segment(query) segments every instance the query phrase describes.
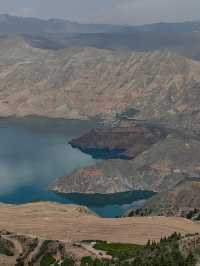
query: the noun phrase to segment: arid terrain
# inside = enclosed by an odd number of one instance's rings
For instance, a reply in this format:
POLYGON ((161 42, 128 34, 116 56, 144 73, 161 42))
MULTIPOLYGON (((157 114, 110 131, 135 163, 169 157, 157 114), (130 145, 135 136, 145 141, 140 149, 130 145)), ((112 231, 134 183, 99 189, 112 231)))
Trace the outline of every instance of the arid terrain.
POLYGON ((154 196, 145 202, 141 208, 136 210, 130 210, 127 215, 130 216, 134 216, 141 215, 145 216, 152 215, 175 216, 185 217, 189 219, 198 220, 200 219, 200 210, 199 208, 200 204, 199 200, 200 200, 199 196, 200 190, 200 180, 197 178, 186 179, 180 182, 173 188, 167 191, 159 193, 154 196))
POLYGON ((194 251, 199 242, 200 224, 182 218, 170 217, 140 217, 130 218, 104 219, 97 216, 86 208, 73 205, 62 205, 54 203, 40 202, 17 206, 0 204, 0 251, 2 255, 0 257, 0 262, 2 266, 7 266, 22 265, 19 263, 24 263, 23 265, 43 265, 43 260, 63 261, 69 258, 73 258, 78 264, 83 257, 87 257, 111 260, 112 257, 106 254, 106 252, 95 250, 90 242, 102 240, 108 243, 134 244, 145 245, 148 240, 159 242, 162 237, 170 236, 175 232, 190 236, 190 241, 181 240, 180 247, 190 251, 194 244, 194 251), (187 242, 190 248, 186 247, 187 242), (196 238, 192 237, 196 235, 196 238))
POLYGON ((153 217, 148 218, 144 217, 137 218, 106 219, 98 217, 85 208, 76 206, 69 206, 50 203, 33 203, 19 206, 5 205, 0 205, 0 230, 6 230, 17 233, 24 234, 30 234, 47 239, 62 240, 66 241, 70 244, 83 240, 105 240, 115 242, 145 244, 149 239, 158 241, 162 236, 169 235, 176 231, 184 234, 200 232, 200 224, 181 218, 153 217))
MULTIPOLYGON (((168 50, 162 50, 143 52, 130 52, 121 54, 114 51, 89 47, 68 47, 64 49, 55 50, 36 48, 22 36, 4 35, 0 40, 0 116, 24 116, 33 115, 60 118, 87 119, 99 117, 112 124, 109 130, 104 132, 103 139, 112 139, 112 147, 103 146, 107 149, 126 149, 125 157, 132 160, 124 160, 123 156, 118 160, 103 161, 92 167, 76 171, 70 175, 59 180, 51 189, 61 192, 86 192, 113 193, 139 189, 143 190, 160 191, 171 188, 186 177, 200 177, 199 156, 199 122, 200 114, 199 105, 200 63, 168 50), (132 117, 153 127, 169 129, 170 134, 164 136, 158 132, 152 134, 152 129, 146 127, 139 137, 131 135, 129 141, 133 143, 130 150, 128 141, 122 145, 116 142, 123 136, 121 131, 114 144, 113 137, 115 133, 111 136, 113 123, 125 114, 130 112, 130 110, 134 110, 132 117)), ((97 138, 97 131, 92 135, 96 145, 101 140, 97 138)), ((87 146, 91 148, 91 143, 86 141, 87 146)), ((120 126, 114 130, 119 133, 120 126)), ((122 132, 126 138, 128 132, 122 132)), ((92 142, 89 134, 89 141, 92 142)))
POLYGON ((97 115, 110 118, 130 107, 136 109, 138 119, 152 119, 161 120, 167 124, 177 126, 198 128, 197 122, 199 115, 199 92, 198 88, 200 80, 199 62, 184 57, 167 50, 142 53, 129 53, 124 56, 111 51, 88 47, 80 48, 68 48, 58 51, 46 50, 32 47, 22 36, 3 36, 0 40, 0 58, 1 62, 0 71, 0 116, 17 115, 17 116, 38 115, 52 117, 75 118, 89 118, 97 115))
POLYGON ((98 252, 90 245, 82 241, 88 240, 92 241, 101 240, 115 243, 134 244, 145 245, 148 240, 159 242, 162 237, 169 236, 176 232, 185 235, 192 235, 200 232, 200 224, 182 218, 174 217, 137 217, 109 219, 101 218, 97 216, 86 208, 74 205, 64 205, 53 203, 41 202, 17 206, 0 204, 0 252, 7 255, 0 256, 0 262, 2 266, 14 266, 16 261, 23 261, 27 266, 29 261, 36 263, 41 263, 41 258, 49 254, 58 260, 64 258, 65 256, 72 257, 79 261, 82 257, 89 256, 96 257, 100 259, 109 259, 105 252, 98 252))
POLYGON ((156 257, 160 247, 169 251, 173 258, 180 251, 180 259, 191 260, 191 247, 185 247, 191 245, 195 253, 200 231, 200 198, 200 89, 200 26, 200 22, 146 25, 135 27, 74 23, 62 20, 49 20, 21 18, 0 14, 0 117, 9 117, 26 118, 31 116, 88 121, 98 121, 98 126, 81 136, 70 141, 71 146, 100 160, 84 168, 78 167, 72 172, 62 177, 56 176, 54 181, 47 187, 52 191, 60 193, 110 194, 140 191, 152 192, 152 198, 145 201, 143 206, 137 210, 130 210, 124 217, 107 219, 98 216, 86 207, 46 202, 36 202, 23 205, 12 205, 0 204, 0 253, 8 256, 0 256, 0 265, 5 266, 23 265, 23 259, 28 266, 34 259, 36 265, 42 265, 42 259, 53 260, 63 266, 61 259, 68 255, 77 258, 85 256, 106 257, 108 253, 94 250, 91 241, 100 241, 101 246, 111 243, 127 244, 147 245, 143 252, 131 257, 135 259, 148 251, 149 258, 156 257), (45 245, 45 254, 39 254, 45 245), (179 247, 187 251, 182 252, 179 247))

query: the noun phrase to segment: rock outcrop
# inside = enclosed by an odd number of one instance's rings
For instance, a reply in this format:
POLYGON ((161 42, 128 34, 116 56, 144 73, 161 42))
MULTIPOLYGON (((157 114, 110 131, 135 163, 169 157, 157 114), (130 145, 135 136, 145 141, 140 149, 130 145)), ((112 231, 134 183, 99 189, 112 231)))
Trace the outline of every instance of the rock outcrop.
MULTIPOLYGON (((123 128, 121 137, 120 135, 121 129, 111 129, 111 136, 108 129, 102 129, 93 131, 78 139, 72 142, 84 150, 88 147, 96 147, 95 154, 101 155, 102 147, 107 149, 107 158, 109 155, 109 150, 111 150, 111 159, 113 155, 112 151, 122 149, 124 153, 116 153, 115 156, 129 155, 128 160, 120 159, 112 159, 100 161, 95 165, 80 169, 65 177, 58 179, 52 184, 51 189, 58 192, 67 193, 77 192, 84 193, 109 193, 122 192, 136 190, 142 190, 159 192, 167 190, 172 188, 187 177, 200 177, 200 167, 199 163, 200 149, 200 142, 197 137, 189 136, 186 133, 182 134, 175 130, 165 130, 161 128, 152 126, 150 131, 148 127, 135 126, 134 122, 124 122, 130 126, 123 128), (154 140, 153 142, 148 142, 149 139, 154 140), (127 129, 125 134, 123 129, 127 129), (131 124, 134 130, 131 130, 131 124), (139 129, 135 135, 136 129, 139 129), (124 150, 122 148, 124 143, 124 150)), ((85 150, 89 152, 92 150, 85 150)))
POLYGON ((106 159, 112 159, 116 158, 121 159, 133 159, 139 154, 148 149, 154 144, 158 142, 166 137, 170 131, 164 128, 157 126, 143 123, 127 121, 115 122, 115 126, 98 128, 99 129, 92 130, 79 138, 73 139, 70 143, 74 148, 78 148, 84 152, 90 154, 95 158, 106 159))

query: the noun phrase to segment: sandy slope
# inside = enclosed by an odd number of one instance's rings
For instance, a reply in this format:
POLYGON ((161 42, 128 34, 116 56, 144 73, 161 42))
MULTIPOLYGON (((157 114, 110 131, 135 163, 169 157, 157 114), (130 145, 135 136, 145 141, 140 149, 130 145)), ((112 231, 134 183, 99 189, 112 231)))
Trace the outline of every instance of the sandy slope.
POLYGON ((200 225, 184 219, 180 218, 151 217, 112 219, 99 218, 85 208, 74 206, 70 206, 48 203, 35 203, 20 206, 4 205, 0 205, 0 230, 5 229, 14 232, 25 234, 31 234, 50 239, 68 240, 71 243, 82 240, 95 239, 117 242, 128 242, 141 244, 146 243, 148 239, 159 240, 162 236, 171 234, 175 231, 183 233, 191 233, 200 232, 200 225))

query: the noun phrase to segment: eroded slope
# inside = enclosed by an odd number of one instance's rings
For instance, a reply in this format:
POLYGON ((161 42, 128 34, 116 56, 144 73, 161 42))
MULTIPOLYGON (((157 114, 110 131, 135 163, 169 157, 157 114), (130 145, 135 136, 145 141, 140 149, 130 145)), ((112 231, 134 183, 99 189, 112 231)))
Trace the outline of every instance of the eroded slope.
POLYGON ((0 70, 0 116, 15 115, 22 116, 32 114, 54 117, 79 118, 95 116, 100 114, 106 117, 112 117, 117 113, 128 107, 138 109, 138 118, 148 118, 161 119, 167 123, 176 123, 182 121, 184 127, 188 124, 196 125, 195 123, 199 118, 199 99, 200 63, 185 58, 174 54, 168 51, 160 51, 145 53, 134 53, 122 56, 118 54, 109 51, 92 48, 78 48, 74 49, 70 48, 59 51, 51 51, 33 48, 22 37, 7 37, 3 36, 0 40, 0 57, 1 61, 0 70))

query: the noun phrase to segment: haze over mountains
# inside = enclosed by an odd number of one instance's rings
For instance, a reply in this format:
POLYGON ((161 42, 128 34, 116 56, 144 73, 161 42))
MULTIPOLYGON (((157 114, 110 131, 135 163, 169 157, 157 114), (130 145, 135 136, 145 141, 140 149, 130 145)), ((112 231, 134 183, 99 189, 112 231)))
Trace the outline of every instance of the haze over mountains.
POLYGON ((35 18, 21 17, 13 16, 6 14, 0 14, 0 32, 3 33, 27 34, 52 34, 85 33, 99 33, 114 32, 125 31, 131 29, 131 27, 121 26, 110 25, 92 24, 82 24, 65 20, 59 19, 52 19, 46 20, 35 18))
POLYGON ((148 32, 155 32, 155 31, 163 33, 191 32, 195 32, 200 31, 200 21, 191 22, 175 23, 159 23, 147 25, 139 26, 118 25, 100 24, 83 24, 66 20, 53 18, 48 20, 41 19, 32 17, 22 17, 14 16, 6 14, 0 14, 0 33, 19 33, 35 34, 42 33, 64 33, 102 33, 125 32, 135 32, 139 31, 148 32))
MULTIPOLYGON (((131 142, 131 157, 126 160, 120 158, 99 162, 97 165, 76 171, 70 176, 65 177, 54 184, 53 189, 59 192, 106 193, 113 193, 136 189, 149 190, 160 192, 166 189, 171 189, 182 180, 188 177, 200 177, 199 155, 200 145, 199 130, 200 110, 199 106, 200 98, 200 37, 200 22, 190 22, 169 24, 165 23, 133 27, 89 24, 85 25, 59 20, 50 20, 46 21, 32 18, 22 18, 0 15, 0 116, 8 116, 13 115, 21 117, 31 115, 59 118, 86 119, 100 117, 110 124, 106 132, 111 139, 111 132, 117 138, 121 140, 120 149, 124 150, 129 146, 122 138, 124 131, 135 132, 134 125, 128 122, 124 130, 118 122, 120 116, 132 111, 131 120, 141 120, 147 129, 139 131, 130 136, 131 142), (159 137, 149 142, 149 135, 158 128, 168 132, 164 137, 159 137), (134 144, 139 138, 141 147, 134 144), (118 130, 113 130, 113 124, 118 130), (138 152, 133 152, 135 148, 138 152)), ((113 140, 110 144, 98 141, 107 137, 99 138, 99 131, 92 135, 94 141, 91 145, 90 132, 85 142, 89 146, 97 150, 114 150, 119 148, 113 140)), ((78 147, 83 147, 81 142, 78 147)))
POLYGON ((193 58, 198 60, 200 57, 200 50, 199 46, 200 38, 200 22, 168 23, 162 23, 140 26, 122 26, 112 25, 90 24, 83 24, 57 19, 53 19, 45 20, 34 18, 17 17, 4 14, 0 14, 0 34, 19 34, 26 35, 26 40, 29 40, 33 46, 41 48, 52 49, 60 49, 66 47, 79 47, 77 48, 88 46, 103 49, 107 49, 117 51, 121 53, 133 51, 154 51, 158 49, 168 49, 193 58))

